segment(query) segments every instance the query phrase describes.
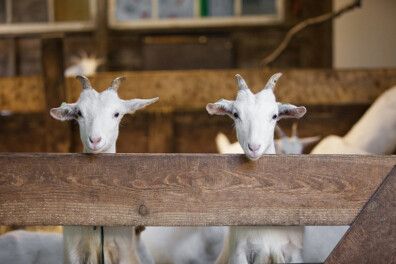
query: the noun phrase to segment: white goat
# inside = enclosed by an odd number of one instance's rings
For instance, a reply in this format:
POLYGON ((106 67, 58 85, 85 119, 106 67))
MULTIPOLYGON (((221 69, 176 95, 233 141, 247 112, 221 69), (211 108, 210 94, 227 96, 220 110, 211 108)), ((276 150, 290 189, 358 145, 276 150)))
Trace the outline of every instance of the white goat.
MULTIPOLYGON (((320 136, 311 137, 299 138, 297 132, 297 123, 293 123, 291 137, 286 136, 285 134, 279 126, 276 126, 276 131, 280 139, 275 140, 275 148, 276 154, 302 154, 303 149, 307 146, 316 142, 320 140, 320 136)), ((229 139, 223 133, 219 133, 215 138, 217 148, 219 153, 224 154, 241 153, 245 153, 238 142, 230 143, 229 139)))
MULTIPOLYGON (((237 75, 239 90, 236 101, 222 100, 206 106, 207 111, 212 115, 227 115, 234 120, 238 140, 247 157, 251 160, 257 160, 264 154, 275 154, 274 135, 275 126, 278 120, 285 118, 301 118, 306 112, 305 107, 298 107, 288 104, 277 103, 273 91, 278 80, 282 74, 278 73, 271 77, 263 90, 257 94, 253 94, 250 90, 242 77, 237 75)), ((222 252, 216 262, 218 264, 223 264, 227 263, 234 264, 271 263, 298 262, 302 262, 301 252, 304 229, 303 227, 277 227, 273 226, 251 227, 236 226, 230 228, 222 252)))
MULTIPOLYGON (((344 137, 332 135, 325 138, 312 150, 311 154, 391 154, 396 148, 396 85, 386 91, 379 97, 359 120, 344 137)), ((306 226, 305 231, 304 238, 303 257, 305 262, 324 262, 333 249, 348 229, 350 226, 306 226)))
POLYGON ((62 235, 53 233, 36 232, 32 232, 21 230, 12 231, 0 236, 0 263, 9 264, 52 264, 61 263, 63 258, 62 239, 62 235))
POLYGON ((207 264, 214 263, 220 253, 225 237, 226 231, 225 227, 217 227, 148 227, 146 232, 142 233, 142 239, 149 250, 156 264, 184 264, 188 263, 201 264, 207 264))
MULTIPOLYGON (((96 92, 92 87, 88 79, 83 76, 75 77, 80 80, 82 85, 82 91, 79 99, 76 103, 68 104, 64 104, 60 107, 51 109, 50 114, 55 118, 62 121, 69 120, 75 120, 79 123, 80 129, 80 135, 84 148, 84 153, 115 153, 120 121, 125 114, 134 112, 158 100, 158 98, 148 99, 141 99, 121 100, 118 96, 117 92, 119 85, 126 79, 123 77, 116 78, 111 84, 109 88, 101 93, 96 92)), ((65 252, 64 257, 65 263, 99 263, 101 259, 101 228, 85 226, 65 226, 63 230, 64 246, 65 252)), ((105 263, 120 263, 124 264, 135 263, 140 263, 139 259, 136 253, 135 229, 131 227, 104 227, 104 253, 105 263)))
POLYGON ((88 56, 86 52, 82 50, 79 57, 75 56, 74 55, 71 59, 72 65, 65 69, 65 76, 68 77, 74 77, 78 75, 85 75, 89 76, 94 74, 99 66, 105 62, 106 61, 102 58, 96 58, 94 55, 88 56))
POLYGON ((396 147, 396 85, 383 93, 373 104, 362 117, 351 129, 344 137, 332 135, 325 138, 312 150, 311 154, 392 154, 396 147))

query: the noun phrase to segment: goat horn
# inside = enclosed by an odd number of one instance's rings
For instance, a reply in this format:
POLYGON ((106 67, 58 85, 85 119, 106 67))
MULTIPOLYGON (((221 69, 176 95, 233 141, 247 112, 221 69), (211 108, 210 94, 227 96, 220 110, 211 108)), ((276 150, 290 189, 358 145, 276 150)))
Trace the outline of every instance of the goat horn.
POLYGON ((279 126, 277 124, 276 128, 276 132, 277 134, 280 138, 284 138, 287 136, 285 134, 279 126))
POLYGON ((263 90, 269 89, 274 90, 275 88, 275 86, 278 80, 282 75, 282 73, 277 73, 273 75, 272 75, 270 79, 268 81, 264 89, 263 90))
POLYGON ((238 86, 240 91, 243 90, 249 90, 249 89, 245 81, 241 75, 237 74, 236 73, 236 77, 238 82, 238 86))
POLYGON ((117 92, 120 85, 123 81, 125 81, 126 78, 124 77, 118 77, 114 79, 111 84, 109 88, 107 89, 113 90, 117 92))
POLYGON ((292 128, 292 137, 296 137, 297 138, 298 137, 297 124, 298 123, 293 123, 292 128))
POLYGON ((87 77, 81 75, 77 75, 79 76, 76 76, 76 80, 77 78, 81 83, 82 87, 82 90, 91 89, 92 89, 92 87, 87 77))

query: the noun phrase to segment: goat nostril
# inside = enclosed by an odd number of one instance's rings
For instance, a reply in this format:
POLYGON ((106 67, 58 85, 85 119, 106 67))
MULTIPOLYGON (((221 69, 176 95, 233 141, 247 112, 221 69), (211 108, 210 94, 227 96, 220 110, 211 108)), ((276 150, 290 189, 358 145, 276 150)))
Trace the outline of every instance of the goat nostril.
POLYGON ((90 142, 94 144, 99 143, 101 141, 101 137, 96 138, 92 139, 93 138, 89 137, 90 142))
POLYGON ((254 151, 252 152, 256 151, 260 149, 260 145, 252 145, 248 144, 248 148, 252 151, 254 151))

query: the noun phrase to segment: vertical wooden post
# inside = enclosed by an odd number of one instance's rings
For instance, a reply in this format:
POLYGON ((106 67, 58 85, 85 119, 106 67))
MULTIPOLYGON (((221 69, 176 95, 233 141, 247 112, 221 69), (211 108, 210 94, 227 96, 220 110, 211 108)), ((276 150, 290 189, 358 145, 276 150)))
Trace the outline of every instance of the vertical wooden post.
POLYGON ((96 27, 94 35, 96 46, 95 44, 96 49, 95 52, 97 57, 106 59, 105 60, 105 64, 101 66, 100 65, 101 70, 106 70, 107 60, 107 43, 108 39, 107 16, 107 1, 105 0, 97 0, 97 4, 96 27))
POLYGON ((49 113, 50 109, 54 107, 59 107, 61 103, 66 101, 66 94, 64 74, 63 35, 55 34, 57 35, 47 35, 42 38, 42 62, 46 102, 46 150, 48 152, 69 152, 71 141, 71 124, 68 122, 61 123, 61 122, 52 118, 49 113))
POLYGON ((8 38, 7 41, 7 49, 6 76, 17 76, 19 72, 19 63, 18 52, 19 54, 17 43, 17 39, 15 38, 8 38))

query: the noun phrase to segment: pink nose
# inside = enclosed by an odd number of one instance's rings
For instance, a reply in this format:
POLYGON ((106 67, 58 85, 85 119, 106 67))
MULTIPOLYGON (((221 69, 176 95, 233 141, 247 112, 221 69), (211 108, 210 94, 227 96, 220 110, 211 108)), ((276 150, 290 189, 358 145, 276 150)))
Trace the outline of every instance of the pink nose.
POLYGON ((90 142, 94 144, 96 144, 100 142, 101 141, 101 137, 96 138, 92 139, 93 138, 89 137, 90 142))
POLYGON ((252 151, 254 152, 260 149, 260 145, 254 145, 248 144, 248 148, 252 151))

